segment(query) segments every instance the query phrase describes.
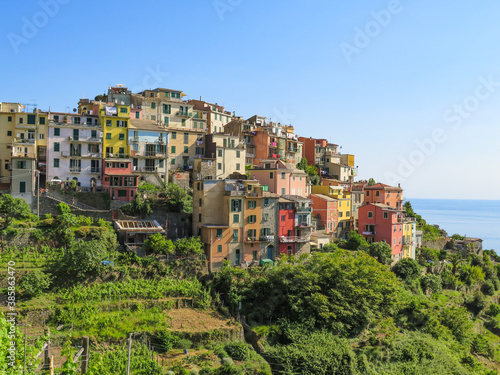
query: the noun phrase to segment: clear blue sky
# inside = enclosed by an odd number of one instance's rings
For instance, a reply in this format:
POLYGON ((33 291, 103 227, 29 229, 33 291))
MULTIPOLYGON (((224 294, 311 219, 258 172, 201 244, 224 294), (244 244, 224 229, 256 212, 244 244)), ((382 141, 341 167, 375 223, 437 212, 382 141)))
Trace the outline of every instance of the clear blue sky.
POLYGON ((164 87, 183 90, 188 96, 218 103, 244 117, 257 114, 292 123, 299 135, 326 138, 342 146, 342 152, 355 154, 360 177, 393 183, 398 180, 410 198, 463 198, 500 199, 500 129, 499 125, 500 81, 500 2, 491 0, 477 2, 437 1, 265 1, 259 0, 139 1, 88 1, 64 0, 57 10, 43 10, 42 2, 3 2, 0 29, 1 70, 0 101, 35 103, 42 109, 64 110, 74 108, 79 98, 104 93, 109 85, 121 83, 133 89, 164 87), (430 138, 435 131, 441 134, 428 147, 425 157, 414 142, 430 138), (454 105, 465 103, 468 110, 454 113, 454 105), (371 34, 364 40, 359 40, 358 29, 371 34), (36 31, 23 26, 27 20, 35 23, 36 31), (345 54, 347 44, 358 53, 345 54), (493 81, 487 88, 483 81, 493 81))

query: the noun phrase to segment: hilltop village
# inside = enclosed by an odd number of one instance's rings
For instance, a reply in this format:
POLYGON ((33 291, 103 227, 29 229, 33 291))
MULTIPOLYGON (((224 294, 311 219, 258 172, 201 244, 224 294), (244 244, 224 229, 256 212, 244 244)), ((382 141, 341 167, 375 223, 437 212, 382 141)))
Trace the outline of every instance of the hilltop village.
MULTIPOLYGON (((343 239, 353 230, 365 237, 368 243, 382 241, 391 246, 393 263, 404 257, 415 258, 416 249, 422 242, 422 232, 417 230, 415 218, 405 215, 403 207, 404 196, 402 187, 355 180, 358 171, 353 154, 339 152, 342 147, 329 141, 296 134, 292 125, 280 124, 257 115, 245 119, 217 104, 198 100, 185 100, 183 91, 160 88, 133 93, 122 85, 116 85, 94 100, 81 99, 72 114, 35 109, 31 110, 19 103, 0 103, 0 127, 6 147, 0 148, 0 191, 25 200, 36 213, 40 206, 37 196, 59 198, 60 189, 73 185, 75 192, 108 193, 111 208, 116 209, 135 200, 142 184, 161 187, 173 183, 192 192, 192 228, 175 233, 169 237, 192 235, 199 236, 204 244, 210 270, 220 268, 224 259, 234 265, 248 265, 284 255, 299 255, 323 246, 337 239, 343 239)), ((66 203, 75 208, 93 208, 74 198, 66 203)), ((159 219, 160 224, 168 234, 167 222, 159 219)))
POLYGON ((296 133, 294 127, 256 115, 246 119, 216 103, 187 99, 182 91, 160 88, 134 93, 119 84, 93 99, 80 99, 72 112, 43 111, 28 104, 0 102, 0 225, 0 354, 0 373, 22 374, 36 372, 73 375, 132 374, 154 375, 387 374, 497 374, 500 370, 500 257, 494 250, 482 250, 482 240, 449 234, 414 212, 401 187, 371 180, 359 182, 355 155, 342 152, 342 145, 296 133))

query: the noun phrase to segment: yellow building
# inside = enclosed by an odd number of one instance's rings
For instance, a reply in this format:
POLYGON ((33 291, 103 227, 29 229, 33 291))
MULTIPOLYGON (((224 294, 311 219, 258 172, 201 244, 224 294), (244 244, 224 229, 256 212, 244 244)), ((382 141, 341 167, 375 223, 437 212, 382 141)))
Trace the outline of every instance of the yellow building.
POLYGON ((352 221, 352 196, 351 192, 346 190, 341 186, 317 185, 319 186, 312 186, 312 194, 323 194, 338 200, 338 223, 337 230, 335 234, 336 238, 344 238, 347 233, 355 228, 351 225, 352 221))

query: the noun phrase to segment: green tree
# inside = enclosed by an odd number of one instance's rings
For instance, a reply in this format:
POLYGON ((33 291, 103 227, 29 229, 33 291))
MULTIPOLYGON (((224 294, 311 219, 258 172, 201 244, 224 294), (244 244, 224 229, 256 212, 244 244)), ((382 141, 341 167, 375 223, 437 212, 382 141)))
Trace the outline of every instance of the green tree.
POLYGON ((305 171, 308 165, 308 163, 307 158, 303 157, 302 157, 301 161, 296 165, 296 168, 305 171))
POLYGON ((192 213, 193 208, 192 205, 192 196, 185 190, 178 185, 170 183, 167 188, 165 195, 168 200, 167 205, 170 211, 175 212, 192 213))
POLYGON ((347 240, 344 246, 346 249, 353 250, 364 250, 368 248, 368 243, 365 238, 365 237, 360 234, 354 231, 350 231, 347 235, 347 240))
POLYGON ((431 292, 429 293, 435 294, 440 293, 442 290, 442 280, 440 275, 430 274, 428 273, 421 278, 421 284, 422 290, 426 293, 431 292))
POLYGON ((199 237, 191 237, 187 238, 183 238, 179 239, 174 242, 175 251, 180 254, 184 256, 196 255, 200 255, 204 253, 204 246, 199 237))
POLYGON ((89 241, 82 241, 74 242, 68 250, 61 263, 58 272, 62 276, 68 276, 73 279, 68 281, 79 281, 91 277, 95 277, 101 274, 104 268, 103 261, 106 260, 111 260, 115 257, 107 249, 105 244, 102 241, 93 240, 89 241))
POLYGON ((143 246, 146 251, 150 251, 156 254, 173 254, 174 250, 174 246, 171 240, 167 240, 164 234, 156 233, 148 237, 145 241, 143 246))
POLYGON ((401 279, 405 281, 410 281, 415 279, 419 277, 421 273, 421 268, 417 261, 413 259, 409 258, 403 258, 396 263, 392 269, 396 276, 401 279))
POLYGON ((328 243, 323 246, 321 250, 331 252, 333 252, 339 249, 339 247, 334 243, 328 243))
POLYGON ((4 219, 4 227, 9 227, 14 219, 23 219, 29 217, 31 213, 30 207, 29 206, 24 199, 11 197, 13 196, 9 194, 2 194, 0 197, 0 215, 2 215, 4 219))
POLYGON ((388 265, 392 262, 392 248, 387 243, 383 242, 374 242, 369 245, 367 250, 368 254, 377 259, 381 264, 388 265))
POLYGON ((31 298, 40 296, 45 291, 50 287, 52 276, 47 274, 39 270, 36 270, 31 272, 26 273, 21 279, 19 283, 19 287, 23 290, 23 295, 31 298))
POLYGON ((376 184, 376 181, 372 178, 370 178, 368 182, 368 186, 372 186, 376 184))

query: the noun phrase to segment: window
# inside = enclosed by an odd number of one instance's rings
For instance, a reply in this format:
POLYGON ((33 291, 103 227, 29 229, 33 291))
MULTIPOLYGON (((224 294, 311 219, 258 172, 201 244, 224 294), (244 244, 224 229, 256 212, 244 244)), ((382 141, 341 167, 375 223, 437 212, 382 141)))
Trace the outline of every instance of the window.
POLYGON ((135 113, 135 118, 138 119, 140 118, 140 113, 141 112, 137 111, 135 113))
POLYGON ((240 170, 240 165, 238 162, 236 165, 236 170, 240 170))
POLYGON ((106 126, 112 126, 112 120, 108 119, 106 121, 106 126))
POLYGON ((182 119, 181 122, 181 124, 184 128, 186 125, 186 119, 182 119))
POLYGON ((118 192, 118 197, 127 197, 127 190, 118 190, 117 194, 118 192))
POLYGON ((117 121, 117 127, 127 127, 128 123, 128 122, 124 120, 125 121, 119 120, 121 121, 117 121))
POLYGON ((274 173, 272 172, 270 172, 270 179, 273 179, 274 177, 274 173))
POLYGON ((19 186, 19 192, 22 193, 26 193, 26 182, 22 181, 20 181, 19 186))
POLYGON ((286 174, 287 173, 283 172, 281 174, 281 179, 285 179, 286 178, 286 174))
POLYGON ((153 102, 151 104, 151 109, 155 109, 156 108, 156 104, 157 103, 153 102))
POLYGON ((176 153, 176 146, 171 146, 171 153, 174 154, 176 153))
POLYGON ((12 131, 7 131, 7 136, 12 136, 12 131))
POLYGON ((222 163, 218 163, 217 166, 218 166, 218 170, 221 170, 222 168, 222 163))
POLYGON ((109 139, 107 140, 111 139, 111 133, 106 133, 106 139, 109 139))
POLYGON ((59 128, 55 128, 54 131, 54 136, 60 136, 60 130, 59 128))
POLYGON ((28 116, 27 114, 27 124, 29 124, 34 125, 35 124, 36 116, 34 115, 29 114, 28 116))
POLYGON ((41 125, 45 125, 45 117, 40 117, 39 120, 39 124, 41 125))
POLYGON ((125 134, 121 133, 119 135, 119 140, 124 140, 125 138, 125 134))
POLYGON ((239 158, 240 158, 240 151, 236 151, 236 157, 239 158))
POLYGON ((374 212, 370 211, 368 213, 368 218, 373 218, 373 213, 374 212))
POLYGON ((281 195, 286 195, 286 188, 282 188, 281 191, 281 195))
POLYGON ((184 133, 183 136, 183 138, 184 144, 188 144, 189 142, 189 135, 188 133, 184 133))
POLYGON ((202 215, 200 212, 198 215, 198 221, 201 222, 202 220, 202 215))
POLYGON ((23 124, 23 118, 21 118, 23 117, 19 118, 19 123, 22 124, 23 124))
POLYGON ((163 113, 166 114, 171 114, 171 105, 163 104, 163 113))
POLYGON ((171 161, 171 165, 175 165, 175 158, 172 158, 171 161))
POLYGON ((255 215, 250 215, 249 218, 249 223, 256 223, 257 220, 257 216, 255 215))
POLYGON ((26 169, 26 161, 17 161, 17 169, 26 169))
POLYGON ((281 215, 281 220, 283 223, 286 219, 286 215, 281 215))
POLYGON ((195 120, 194 122, 194 128, 197 128, 198 126, 198 124, 195 120))
POLYGON ((383 216, 384 219, 388 219, 388 215, 389 216, 387 212, 385 212, 384 211, 383 216))
POLYGON ((186 146, 184 148, 184 153, 188 153, 189 152, 189 148, 190 147, 186 146))
POLYGON ((152 121, 156 121, 156 115, 151 115, 150 118, 152 121))
POLYGON ((396 238, 394 238, 393 243, 395 246, 396 244, 396 238))
POLYGON ((251 209, 255 209, 256 207, 256 203, 258 202, 254 201, 248 201, 248 208, 251 209))
POLYGON ((218 245, 217 248, 217 250, 220 254, 222 251, 222 245, 218 245))
POLYGON ((169 117, 165 116, 164 118, 164 122, 165 126, 169 126, 169 117))
POLYGON ((233 222, 235 223, 239 223, 239 214, 234 214, 233 217, 233 222))
POLYGON ((8 116, 8 122, 12 122, 12 116, 8 116))
POLYGON ((222 157, 222 149, 218 149, 218 157, 222 157))
POLYGON ((176 139, 176 135, 177 133, 176 132, 172 132, 171 134, 171 138, 174 139, 176 139))
POLYGON ((59 160, 58 158, 54 158, 53 161, 53 166, 54 168, 58 168, 59 166, 59 160))
POLYGON ((217 229, 217 237, 220 238, 222 237, 222 229, 217 229))
POLYGON ((367 197, 370 196, 370 192, 368 191, 366 191, 366 195, 367 197))
POLYGON ((238 242, 238 229, 234 229, 233 232, 233 242, 238 242))
POLYGON ((253 261, 257 260, 257 253, 258 255, 257 251, 253 251, 252 254, 252 260, 255 260, 253 261))
POLYGON ((60 143, 56 142, 54 144, 54 152, 59 152, 60 150, 60 143))
POLYGON ((121 107, 120 109, 120 113, 127 113, 127 108, 125 107, 121 107))
POLYGON ((262 217, 262 221, 267 222, 268 220, 269 215, 268 213, 264 213, 262 217))
POLYGON ((242 204, 241 205, 241 200, 237 199, 232 199, 231 202, 231 212, 241 212, 242 204))

